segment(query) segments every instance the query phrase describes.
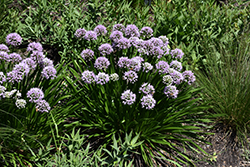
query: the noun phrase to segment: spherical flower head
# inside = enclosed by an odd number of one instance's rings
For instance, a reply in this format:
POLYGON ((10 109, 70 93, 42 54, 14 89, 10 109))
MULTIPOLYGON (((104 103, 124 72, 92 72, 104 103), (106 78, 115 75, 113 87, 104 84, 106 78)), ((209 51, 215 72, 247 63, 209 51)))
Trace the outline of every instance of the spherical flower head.
POLYGON ((141 92, 147 95, 149 94, 153 95, 155 93, 155 89, 151 84, 147 83, 143 83, 139 89, 139 93, 141 93, 141 92))
POLYGON ((151 56, 152 54, 153 56, 158 58, 159 59, 162 57, 164 52, 163 51, 160 47, 154 47, 150 52, 151 56))
POLYGON ((144 63, 143 64, 143 72, 144 70, 147 74, 151 69, 152 71, 153 67, 150 63, 146 62, 144 63))
POLYGON ((37 42, 33 42, 29 44, 27 48, 27 50, 28 52, 33 51, 37 51, 42 52, 43 50, 42 46, 39 42, 35 43, 37 42))
POLYGON ((0 84, 4 84, 2 83, 6 82, 6 77, 3 72, 0 72, 0 84))
POLYGON ((165 61, 159 61, 156 65, 156 69, 158 70, 159 74, 164 74, 168 72, 169 66, 167 62, 165 61))
POLYGON ((120 68, 129 68, 131 60, 127 57, 120 57, 117 64, 120 68))
POLYGON ((150 42, 152 46, 156 47, 160 47, 164 46, 164 45, 161 39, 153 37, 148 41, 150 42))
POLYGON ((93 40, 97 40, 97 33, 94 31, 87 31, 84 36, 85 40, 89 40, 87 41, 93 40))
POLYGON ((3 98, 4 93, 5 95, 6 88, 5 87, 0 85, 0 100, 2 96, 3 98))
POLYGON ((162 77, 164 78, 162 79, 164 84, 167 86, 168 86, 172 85, 173 81, 173 79, 170 75, 166 75, 162 77))
POLYGON ((46 56, 42 53, 44 52, 38 51, 33 51, 30 57, 31 58, 36 62, 38 63, 42 62, 42 61, 45 57, 46 56))
POLYGON ((149 53, 146 49, 142 48, 140 48, 137 50, 139 54, 139 56, 149 55, 149 53))
POLYGON ((153 29, 149 27, 143 27, 140 32, 140 36, 141 36, 145 38, 151 38, 149 37, 153 36, 153 29))
POLYGON ((127 81, 128 83, 132 83, 132 84, 136 82, 138 80, 138 76, 136 72, 132 71, 128 71, 124 73, 123 79, 127 81))
POLYGON ((15 103, 16 107, 20 109, 22 108, 26 108, 25 107, 27 103, 26 100, 22 99, 17 99, 15 103))
POLYGON ((91 61, 93 59, 94 55, 94 51, 90 49, 86 49, 81 52, 81 57, 86 61, 91 61))
POLYGON ((9 52, 9 48, 4 44, 0 44, 0 51, 9 52))
POLYGON ((173 70, 170 74, 171 78, 172 76, 173 82, 173 83, 177 84, 177 85, 181 83, 184 79, 181 73, 175 70, 173 70))
POLYGON ((170 49, 166 46, 165 45, 161 48, 163 51, 163 55, 165 56, 169 54, 170 53, 170 49))
MULTIPOLYGON (((137 49, 144 48, 144 40, 140 39, 139 39, 132 41, 132 45, 137 48, 137 49)), ((139 38, 137 37, 129 37, 132 38, 139 38)))
POLYGON ((121 39, 117 41, 116 48, 117 46, 119 50, 126 49, 130 48, 131 46, 130 41, 126 38, 122 37, 124 38, 121 38, 121 39))
POLYGON ((176 60, 174 60, 170 63, 170 67, 178 71, 181 71, 182 69, 182 63, 176 60))
POLYGON ((80 39, 84 38, 85 34, 86 34, 86 30, 84 28, 81 28, 77 29, 74 35, 78 38, 80 39))
POLYGON ((145 61, 144 60, 141 56, 136 56, 130 59, 133 60, 137 60, 141 62, 141 63, 145 61))
POLYGON ((30 69, 34 69, 33 70, 35 69, 37 65, 35 61, 31 58, 27 58, 23 60, 22 59, 22 63, 24 63, 28 65, 30 69))
POLYGON ((31 88, 27 93, 27 97, 28 97, 30 102, 34 103, 38 103, 40 101, 44 98, 44 94, 42 90, 38 88, 31 88))
POLYGON ((169 98, 175 98, 173 99, 177 98, 178 92, 177 88, 175 87, 177 86, 171 86, 173 85, 169 86, 166 86, 164 89, 164 94, 169 98))
POLYGON ((155 47, 153 43, 149 40, 144 40, 141 45, 142 45, 142 48, 146 50, 148 52, 149 52, 155 47))
POLYGON ((48 102, 44 100, 41 100, 37 102, 35 108, 36 106, 37 111, 40 112, 49 112, 51 108, 52 107, 50 107, 48 102))
POLYGON ((98 75, 97 75, 95 80, 97 84, 103 85, 109 82, 109 75, 102 72, 99 72, 98 75))
POLYGON ((111 45, 107 43, 103 44, 97 49, 99 50, 101 55, 105 56, 106 55, 110 55, 113 51, 113 49, 111 45))
POLYGON ((130 70, 139 71, 141 68, 141 61, 139 59, 133 58, 132 58, 129 65, 130 70))
POLYGON ((94 65, 95 68, 101 70, 106 70, 110 64, 109 60, 105 57, 98 57, 95 62, 94 65))
POLYGON ((157 37, 162 40, 165 46, 167 46, 169 43, 169 39, 165 36, 159 36, 161 37, 157 37))
POLYGON ((125 27, 124 25, 120 24, 115 24, 113 27, 112 31, 121 31, 119 32, 125 33, 126 28, 125 27))
POLYGON ((47 58, 44 58, 42 61, 43 67, 50 66, 54 66, 53 63, 53 61, 47 58))
POLYGON ((156 101, 153 97, 152 95, 145 95, 147 96, 143 96, 141 100, 141 102, 142 108, 146 108, 148 110, 153 109, 155 107, 156 101))
POLYGON ((23 73, 22 73, 18 71, 13 71, 15 70, 8 72, 7 75, 7 79, 6 79, 9 83, 20 82, 23 78, 23 73))
POLYGON ((187 82, 190 86, 194 81, 195 83, 196 78, 193 72, 191 71, 184 71, 182 74, 183 77, 185 82, 187 82))
POLYGON ((110 74, 109 79, 112 81, 118 81, 119 79, 119 75, 116 73, 112 73, 114 74, 110 74))
POLYGON ((22 39, 20 35, 16 33, 11 33, 7 35, 6 39, 6 43, 9 45, 16 46, 14 47, 21 45, 22 41, 22 39))
POLYGON ((182 58, 184 54, 182 50, 177 48, 173 50, 172 49, 170 53, 172 57, 173 58, 175 58, 178 59, 176 58, 181 59, 182 58))
POLYGON ((102 25, 99 25, 95 27, 94 30, 97 34, 97 36, 104 35, 108 34, 107 33, 106 27, 102 25))
POLYGON ((96 76, 95 76, 94 72, 87 70, 86 70, 82 73, 82 77, 81 78, 84 82, 85 83, 90 84, 95 82, 95 80, 96 76))
POLYGON ((22 58, 19 54, 15 53, 11 53, 10 55, 9 53, 9 58, 11 62, 16 63, 18 63, 22 61, 22 58))
POLYGON ((56 78, 56 74, 57 72, 55 68, 53 67, 55 66, 47 66, 45 67, 44 67, 41 73, 42 77, 46 78, 47 79, 52 79, 56 78))
POLYGON ((115 30, 114 32, 113 30, 109 38, 113 41, 115 42, 119 42, 117 41, 120 40, 122 37, 123 39, 123 33, 120 31, 115 30))
POLYGON ((19 73, 23 75, 24 74, 28 75, 29 71, 30 73, 30 68, 28 64, 24 62, 20 62, 20 63, 15 65, 12 71, 17 72, 15 73, 19 73))
POLYGON ((3 51, 0 51, 0 60, 3 60, 8 62, 9 60, 10 62, 10 57, 8 53, 3 51))
POLYGON ((137 39, 138 40, 140 39, 137 37, 130 37, 129 40, 132 46, 133 45, 134 47, 138 46, 136 44, 137 39))
POLYGON ((132 25, 127 25, 125 32, 126 37, 140 37, 140 33, 139 30, 136 25, 130 24, 132 25))
POLYGON ((127 104, 128 105, 132 105, 136 100, 136 94, 135 94, 131 91, 129 90, 127 90, 123 92, 121 96, 122 102, 125 106, 127 104))

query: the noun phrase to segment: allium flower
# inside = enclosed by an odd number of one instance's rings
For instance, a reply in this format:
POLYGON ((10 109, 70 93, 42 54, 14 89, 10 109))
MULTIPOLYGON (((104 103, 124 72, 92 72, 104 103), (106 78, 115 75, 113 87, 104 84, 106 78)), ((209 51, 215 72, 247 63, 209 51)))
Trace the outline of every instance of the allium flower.
POLYGON ((119 31, 123 33, 125 33, 125 29, 126 30, 124 25, 120 24, 115 24, 113 27, 112 31, 119 31))
POLYGON ((152 71, 153 67, 150 63, 146 62, 144 63, 143 64, 143 72, 144 70, 147 74, 151 69, 152 71))
POLYGON ((148 38, 152 36, 153 36, 153 32, 152 28, 148 27, 143 27, 140 32, 140 35, 144 37, 144 38, 148 38))
POLYGON ((172 55, 172 58, 176 58, 181 59, 182 58, 184 54, 182 50, 177 48, 173 50, 172 49, 170 54, 172 55))
POLYGON ((126 80, 127 80, 128 83, 132 83, 132 84, 136 82, 138 80, 138 76, 136 72, 132 71, 128 71, 124 73, 123 79, 126 80))
POLYGON ((153 43, 149 40, 144 40, 141 45, 142 45, 142 48, 146 50, 148 52, 149 52, 155 47, 153 43))
POLYGON ((29 44, 27 48, 27 51, 37 51, 42 52, 43 50, 42 45, 39 43, 33 42, 29 44))
MULTIPOLYGON (((144 48, 144 40, 140 39, 133 41, 132 45, 133 43, 133 47, 134 46, 138 49, 144 48)), ((129 37, 132 38, 139 38, 137 37, 129 37)))
POLYGON ((0 51, 9 52, 9 51, 8 47, 4 44, 0 44, 0 51))
POLYGON ((163 61, 159 61, 156 65, 156 69, 158 70, 159 74, 164 74, 168 72, 169 66, 167 62, 163 61))
POLYGON ((83 39, 86 33, 86 30, 84 28, 80 28, 78 29, 77 29, 74 35, 78 38, 82 39, 82 37, 83 39))
POLYGON ((22 95, 19 91, 18 89, 14 98, 15 99, 19 99, 22 95))
POLYGON ((107 33, 106 27, 102 25, 99 25, 95 27, 94 30, 97 34, 97 36, 104 35, 108 34, 107 33))
POLYGON ((44 94, 42 90, 38 88, 31 88, 27 93, 27 97, 28 97, 30 102, 36 103, 40 101, 44 98, 44 94))
POLYGON ((44 52, 38 51, 33 51, 30 57, 35 61, 38 63, 42 62, 42 61, 45 57, 46 56, 42 53, 44 52))
POLYGON ((15 65, 12 71, 16 72, 14 73, 19 73, 23 75, 24 74, 28 75, 28 74, 30 70, 30 69, 29 65, 24 62, 22 62, 20 63, 15 65))
POLYGON ((37 111, 42 112, 50 112, 48 111, 52 108, 48 105, 50 104, 44 100, 41 100, 37 102, 35 108, 36 106, 37 111))
POLYGON ((155 47, 150 51, 151 55, 152 55, 158 58, 159 60, 163 55, 163 50, 159 47, 155 47))
POLYGON ((3 84, 1 83, 6 82, 6 77, 3 72, 0 72, 0 84, 3 84))
POLYGON ((164 45, 162 40, 158 38, 153 37, 148 41, 150 42, 152 46, 157 47, 162 47, 164 45))
POLYGON ((57 71, 56 70, 54 67, 55 66, 48 66, 44 67, 41 73, 42 77, 46 78, 47 79, 52 78, 50 79, 54 79, 56 76, 57 71))
POLYGON ((132 105, 136 100, 136 94, 135 94, 131 91, 129 90, 127 90, 123 92, 121 96, 122 102, 122 103, 126 105, 127 104, 128 105, 132 105))
POLYGON ((3 97, 4 94, 6 89, 5 87, 0 85, 0 100, 2 96, 3 97))
POLYGON ((6 79, 9 83, 20 82, 23 78, 23 73, 21 73, 17 71, 11 71, 7 73, 7 79, 6 79))
POLYGON ((97 49, 101 52, 99 53, 104 56, 107 55, 111 54, 113 51, 113 49, 111 45, 107 43, 103 44, 97 49))
POLYGON ((164 89, 164 93, 169 99, 170 97, 175 99, 176 97, 177 99, 178 91, 176 87, 176 86, 166 86, 164 89))
POLYGON ((109 60, 105 57, 98 57, 95 62, 94 65, 95 68, 100 70, 104 70, 107 69, 110 64, 109 60))
POLYGON ((120 31, 115 30, 115 31, 112 32, 109 38, 113 41, 116 42, 122 38, 123 38, 123 33, 120 31))
POLYGON ((85 39, 89 41, 92 40, 97 40, 97 33, 94 31, 87 31, 84 36, 85 39))
POLYGON ((125 32, 126 37, 140 37, 140 33, 139 30, 135 25, 131 24, 132 25, 127 25, 125 32))
POLYGON ((3 51, 0 51, 0 60, 10 61, 10 59, 8 53, 3 51))
POLYGON ((114 74, 110 74, 109 79, 112 81, 118 81, 119 79, 119 75, 116 73, 112 73, 114 74))
POLYGON ((6 43, 9 45, 16 46, 14 47, 21 45, 22 41, 22 39, 20 35, 16 33, 11 33, 7 35, 6 39, 6 43))
POLYGON ((167 46, 169 43, 169 39, 165 36, 159 36, 161 37, 157 37, 162 40, 165 46, 167 46))
POLYGON ((148 110, 153 109, 155 107, 156 101, 153 97, 152 95, 145 95, 147 96, 143 96, 141 100, 141 102, 142 108, 146 108, 148 110))
POLYGON ((16 63, 18 63, 22 61, 22 58, 19 54, 15 53, 11 53, 10 55, 9 53, 9 58, 11 62, 16 63))
POLYGON ((97 84, 99 84, 103 85, 109 82, 109 75, 102 72, 99 72, 98 75, 97 75, 95 80, 97 84))
POLYGON ((166 75, 162 77, 164 78, 162 79, 164 84, 167 86, 168 86, 172 85, 173 81, 172 77, 170 75, 166 75))
POLYGON ((181 83, 184 79, 181 73, 175 70, 172 70, 174 71, 170 73, 171 78, 172 76, 173 82, 173 83, 177 84, 177 85, 181 83))
POLYGON ((170 63, 170 67, 178 71, 181 71, 182 69, 182 63, 177 61, 178 60, 174 60, 170 63))
POLYGON ((170 49, 166 46, 164 46, 161 48, 163 51, 163 55, 165 56, 169 54, 170 53, 170 49))
POLYGON ((193 73, 192 71, 184 71, 182 74, 183 77, 185 82, 187 82, 190 86, 194 81, 195 83, 196 78, 193 73))
POLYGON ((144 83, 144 85, 143 83, 139 89, 139 93, 141 93, 141 92, 147 95, 149 94, 153 95, 155 93, 155 89, 154 88, 151 84, 147 83, 144 83))
POLYGON ((17 99, 15 103, 16 107, 20 109, 23 108, 25 108, 26 104, 26 101, 23 99, 17 99))
POLYGON ((120 68, 129 68, 131 60, 127 57, 120 57, 117 64, 120 68))
POLYGON ((130 41, 126 38, 122 37, 124 38, 121 38, 121 39, 117 41, 117 45, 116 45, 119 49, 119 50, 123 49, 127 49, 131 47, 130 41))
POLYGON ((94 55, 94 51, 90 49, 86 49, 81 52, 81 57, 86 61, 91 61, 93 59, 94 55))
POLYGON ((23 60, 22 59, 22 63, 24 63, 28 65, 29 67, 30 68, 34 70, 35 69, 37 65, 35 61, 31 58, 27 58, 23 60))
POLYGON ((138 56, 149 55, 149 52, 143 48, 140 48, 137 50, 139 54, 140 55, 138 56))
POLYGON ((130 62, 129 66, 130 70, 139 71, 141 68, 141 61, 139 59, 133 58, 130 60, 130 62))
POLYGON ((12 97, 16 92, 18 90, 15 89, 11 91, 6 91, 3 96, 5 98, 12 98, 12 97))
POLYGON ((137 46, 136 43, 137 39, 138 40, 140 39, 137 37, 130 37, 129 40, 131 44, 135 47, 137 46))
POLYGON ((137 60, 141 62, 141 63, 145 61, 144 60, 143 58, 139 56, 134 56, 136 57, 131 58, 131 60, 137 60))
POLYGON ((94 72, 87 70, 82 73, 82 77, 81 77, 84 82, 88 84, 94 83, 95 81, 96 76, 95 76, 94 72))
POLYGON ((50 66, 54 66, 53 63, 53 61, 47 58, 44 58, 42 61, 43 67, 50 66))

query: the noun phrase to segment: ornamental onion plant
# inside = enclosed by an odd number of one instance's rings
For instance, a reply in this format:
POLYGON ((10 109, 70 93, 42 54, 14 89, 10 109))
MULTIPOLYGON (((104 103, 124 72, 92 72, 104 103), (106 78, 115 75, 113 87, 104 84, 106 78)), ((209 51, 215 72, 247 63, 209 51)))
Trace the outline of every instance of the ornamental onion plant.
POLYGON ((78 99, 78 107, 72 117, 79 119, 71 125, 80 127, 88 134, 91 139, 99 141, 98 145, 104 145, 108 146, 112 140, 111 135, 122 136, 133 131, 134 136, 139 135, 138 141, 143 143, 135 149, 139 154, 139 158, 131 153, 131 158, 135 160, 135 164, 141 162, 146 166, 150 166, 170 163, 179 166, 182 164, 192 164, 192 157, 188 156, 182 148, 189 149, 198 153, 205 152, 197 144, 197 142, 204 142, 202 135, 203 122, 208 121, 203 118, 204 115, 203 110, 206 108, 196 96, 201 90, 192 86, 195 81, 195 77, 192 71, 186 70, 182 65, 181 61, 184 54, 179 48, 171 50, 167 36, 152 37, 153 30, 149 27, 145 27, 140 30, 134 25, 123 25, 119 24, 114 26, 111 32, 107 32, 110 38, 109 42, 101 44, 97 47, 82 48, 76 52, 74 57, 79 57, 76 59, 72 59, 72 64, 69 69, 73 75, 67 77, 68 83, 68 88, 75 93, 74 97, 78 99))

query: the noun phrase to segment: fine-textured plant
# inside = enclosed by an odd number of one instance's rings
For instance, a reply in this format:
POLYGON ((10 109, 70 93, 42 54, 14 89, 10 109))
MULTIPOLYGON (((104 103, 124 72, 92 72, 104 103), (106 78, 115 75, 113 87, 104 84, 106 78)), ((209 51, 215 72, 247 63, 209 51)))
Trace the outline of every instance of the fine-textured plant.
POLYGON ((180 163, 192 163, 192 158, 179 149, 182 147, 187 148, 197 152, 204 152, 196 143, 196 141, 203 141, 201 134, 201 129, 197 126, 208 120, 202 118, 204 106, 199 106, 199 99, 195 97, 199 90, 192 87, 191 84, 195 81, 195 77, 191 71, 185 71, 181 73, 183 67, 180 61, 184 54, 180 49, 169 49, 168 40, 164 35, 158 38, 152 37, 153 30, 149 27, 144 27, 140 30, 134 25, 125 25, 117 24, 110 33, 110 43, 101 44, 98 48, 91 48, 85 49, 78 55, 78 59, 72 59, 73 67, 69 69, 73 74, 67 78, 68 82, 68 87, 75 92, 75 97, 79 100, 78 109, 72 117, 76 117, 80 120, 72 125, 84 126, 91 138, 99 135, 99 140, 107 145, 111 142, 111 138, 113 134, 123 136, 133 130, 134 135, 140 134, 138 141, 144 141, 137 149, 141 158, 134 160, 150 166, 154 164, 163 164, 169 162, 181 166, 180 163))

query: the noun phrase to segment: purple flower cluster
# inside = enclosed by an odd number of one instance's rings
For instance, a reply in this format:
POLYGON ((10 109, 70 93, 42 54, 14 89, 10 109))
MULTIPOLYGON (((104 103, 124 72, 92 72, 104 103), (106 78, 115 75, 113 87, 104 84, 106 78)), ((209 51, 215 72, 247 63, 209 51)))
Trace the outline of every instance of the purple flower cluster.
POLYGON ((45 57, 45 56, 42 51, 33 51, 30 57, 36 62, 38 63, 42 62, 42 61, 45 57))
POLYGON ((140 32, 140 36, 141 36, 145 38, 149 38, 149 37, 153 36, 153 32, 152 28, 148 27, 143 27, 140 32))
POLYGON ((140 33, 139 30, 135 25, 131 24, 132 25, 127 25, 126 30, 125 28, 125 33, 126 37, 140 37, 140 33))
POLYGON ((173 50, 172 49, 170 53, 172 57, 173 58, 175 58, 178 59, 176 58, 181 59, 182 58, 184 54, 182 50, 177 48, 173 50))
POLYGON ((124 73, 123 79, 127 81, 128 83, 132 83, 132 84, 136 82, 138 80, 138 76, 136 72, 132 71, 128 71, 124 73))
POLYGON ((95 74, 94 73, 94 72, 87 70, 86 70, 82 73, 82 77, 81 77, 84 82, 88 84, 94 83, 96 78, 95 74))
POLYGON ((168 86, 172 85, 173 81, 173 79, 170 75, 166 75, 162 77, 164 78, 162 79, 164 84, 168 86))
POLYGON ((170 49, 166 46, 165 45, 162 47, 161 48, 163 51, 163 55, 165 56, 169 54, 170 53, 170 49))
POLYGON ((129 67, 131 70, 138 71, 141 69, 141 63, 140 59, 133 57, 135 58, 130 59, 130 62, 129 67))
POLYGON ((169 66, 167 62, 165 61, 159 61, 156 65, 156 69, 158 70, 159 74, 164 74, 168 72, 169 66))
POLYGON ((164 52, 163 51, 160 47, 153 47, 155 48, 151 49, 150 54, 153 55, 153 56, 158 58, 159 59, 162 57, 164 52))
POLYGON ((120 68, 129 68, 131 60, 127 57, 120 57, 117 64, 120 68))
POLYGON ((125 27, 124 25, 120 24, 115 24, 113 27, 112 31, 121 31, 119 32, 125 33, 126 28, 125 27))
POLYGON ((9 48, 4 44, 0 44, 0 51, 9 52, 9 48))
POLYGON ((9 45, 16 46, 14 47, 21 45, 22 41, 22 39, 20 35, 16 33, 11 33, 7 35, 6 39, 6 43, 9 45))
POLYGON ((116 48, 117 46, 119 50, 126 49, 130 48, 131 46, 129 39, 122 37, 124 38, 119 39, 116 44, 116 48))
POLYGON ((181 71, 182 69, 182 63, 176 60, 174 60, 170 63, 170 67, 178 71, 181 71))
POLYGON ((52 108, 50 107, 48 102, 44 100, 38 100, 40 101, 36 102, 36 107, 37 111, 42 112, 50 112, 48 111, 52 108))
POLYGON ((156 104, 156 100, 154 99, 152 95, 145 95, 147 96, 143 96, 141 100, 142 109, 143 108, 147 108, 145 109, 149 110, 154 108, 156 104))
POLYGON ((184 71, 182 74, 183 77, 185 82, 187 82, 190 86, 194 81, 195 83, 196 78, 193 73, 192 71, 184 71))
POLYGON ((105 56, 106 55, 110 55, 113 51, 113 49, 111 45, 107 43, 103 44, 97 49, 99 50, 101 55, 105 56))
POLYGON ((136 45, 137 42, 135 42, 139 40, 139 38, 137 37, 130 37, 129 40, 132 46, 133 45, 135 47, 137 47, 137 43, 136 45))
POLYGON ((164 93, 169 99, 170 97, 175 99, 176 97, 177 99, 178 91, 176 87, 176 86, 166 86, 164 89, 164 93))
POLYGON ((31 88, 27 93, 27 97, 28 97, 30 102, 35 103, 39 102, 41 100, 44 98, 44 94, 42 90, 38 88, 31 88))
POLYGON ((4 84, 2 83, 6 82, 6 77, 3 72, 0 72, 0 84, 4 84))
POLYGON ((8 53, 3 51, 0 51, 0 60, 3 60, 9 62, 7 61, 11 61, 10 60, 8 53))
POLYGON ((112 32, 109 38, 113 41, 116 42, 118 42, 122 37, 123 39, 123 33, 120 31, 115 30, 115 31, 112 32))
POLYGON ((47 58, 44 58, 42 61, 43 67, 50 66, 54 66, 53 63, 53 61, 47 58))
POLYGON ((128 105, 132 105, 136 100, 136 94, 135 94, 131 91, 129 90, 127 90, 123 92, 121 96, 122 102, 122 103, 126 105, 127 104, 128 105))
POLYGON ((42 46, 39 42, 35 43, 37 42, 33 42, 29 44, 27 48, 27 49, 28 52, 33 51, 31 52, 36 51, 42 52, 43 50, 42 46))
POLYGON ((102 85, 103 85, 109 82, 109 75, 104 73, 105 72, 99 72, 95 79, 96 83, 102 85))
POLYGON ((22 63, 26 64, 30 67, 29 68, 34 70, 35 69, 37 65, 35 61, 31 58, 27 58, 23 60, 22 59, 22 63))
POLYGON ((85 40, 89 40, 87 41, 93 40, 97 40, 97 33, 94 31, 87 31, 84 36, 85 40))
POLYGON ((147 74, 151 69, 152 71, 153 67, 150 63, 146 62, 144 63, 143 64, 143 72, 144 70, 147 74))
POLYGON ((81 52, 81 57, 86 61, 91 61, 93 59, 94 55, 94 51, 90 49, 86 49, 81 52))
POLYGON ((158 38, 152 37, 153 38, 149 39, 149 41, 151 45, 152 49, 154 47, 160 47, 164 46, 164 44, 162 40, 158 38))
POLYGON ((173 81, 173 83, 178 84, 176 85, 180 84, 183 80, 184 79, 181 73, 175 70, 174 70, 170 72, 170 76, 172 77, 173 81))
POLYGON ((110 74, 109 79, 112 81, 118 81, 119 79, 119 75, 116 73, 112 73, 114 74, 110 74))
POLYGON ((81 28, 77 29, 74 35, 78 38, 80 39, 84 38, 85 34, 86 34, 86 30, 84 28, 81 28))
POLYGON ((56 76, 57 71, 56 70, 54 67, 55 66, 48 66, 44 67, 41 73, 42 77, 46 78, 47 79, 52 78, 50 79, 54 79, 56 76))
POLYGON ((18 63, 22 61, 22 57, 18 54, 16 53, 12 53, 10 54, 9 55, 9 60, 14 63, 18 63))
POLYGON ((106 27, 102 25, 99 25, 95 27, 94 30, 97 34, 97 36, 104 35, 108 34, 107 33, 106 27))
POLYGON ((143 83, 139 89, 139 93, 141 93, 141 92, 147 95, 149 94, 153 95, 155 92, 155 88, 153 87, 154 86, 148 83, 144 83, 144 85, 143 83))
POLYGON ((168 46, 169 42, 169 39, 165 36, 159 36, 161 37, 157 37, 162 40, 165 46, 168 46))
POLYGON ((110 64, 109 60, 105 57, 98 57, 95 62, 94 65, 95 68, 101 70, 106 70, 110 64))

